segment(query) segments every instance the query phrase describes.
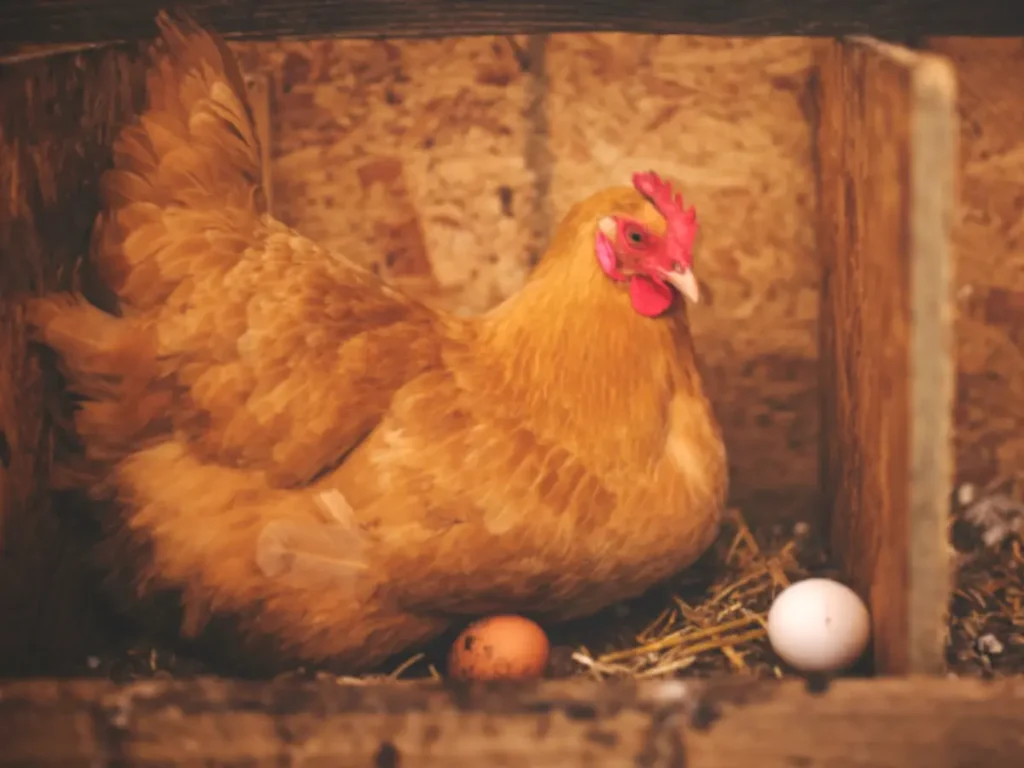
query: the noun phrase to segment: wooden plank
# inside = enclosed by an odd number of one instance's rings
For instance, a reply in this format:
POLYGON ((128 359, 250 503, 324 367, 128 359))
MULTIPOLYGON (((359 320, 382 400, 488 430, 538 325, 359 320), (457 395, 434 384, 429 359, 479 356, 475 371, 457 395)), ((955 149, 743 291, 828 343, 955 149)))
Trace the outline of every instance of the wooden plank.
POLYGON ((830 44, 823 53, 820 88, 819 177, 821 199, 819 248, 824 262, 822 301, 823 482, 826 503, 832 512, 832 546, 839 565, 873 610, 875 670, 887 674, 942 671, 950 589, 948 506, 952 485, 952 437, 953 393, 951 228, 957 155, 956 91, 953 69, 942 56, 915 53, 868 39, 852 39, 830 44))
POLYGON ((816 694, 798 682, 753 681, 610 683, 583 681, 470 688, 415 684, 339 685, 332 681, 255 683, 201 680, 187 682, 155 681, 118 686, 104 681, 43 681, 0 684, 0 765, 279 765, 303 764, 473 767, 485 765, 528 765, 542 768, 568 765, 721 768, 863 767, 936 768, 971 765, 1008 766, 1024 764, 1024 682, 922 679, 844 680, 816 694))
POLYGON ((0 65, 0 202, 0 522, 3 526, 0 571, 0 674, 31 674, 62 669, 59 663, 82 657, 89 642, 93 604, 84 587, 82 556, 70 532, 83 524, 81 511, 55 503, 48 490, 52 450, 66 447, 56 426, 61 417, 53 406, 56 381, 43 375, 38 356, 28 348, 18 300, 27 293, 69 287, 82 258, 87 254, 90 233, 99 203, 97 184, 100 171, 110 163, 110 142, 116 128, 141 104, 144 67, 126 51, 108 48, 0 65))
POLYGON ((939 38, 928 41, 932 50, 949 57, 957 68, 962 151, 962 201, 954 232, 958 310, 956 320, 958 376, 956 416, 957 469, 958 481, 985 485, 996 478, 1015 478, 1017 493, 1024 497, 1024 344, 1024 218, 1021 214, 1022 180, 1024 176, 1024 99, 1020 84, 1024 79, 1024 39, 939 38))
MULTIPOLYGON (((663 34, 676 33, 732 35, 832 35, 858 33, 900 38, 910 35, 933 34, 1015 35, 1024 33, 1024 18, 1014 3, 1001 0, 977 0, 971 4, 949 0, 868 0, 856 3, 841 0, 689 0, 684 3, 661 0, 519 0, 376 0, 372 3, 361 0, 253 0, 243 3, 226 3, 221 0, 194 0, 177 4, 193 12, 199 21, 229 37, 336 36, 365 37, 548 33, 574 31, 625 31, 663 34)), ((152 36, 155 12, 167 4, 162 0, 6 0, 0 13, 0 46, 40 43, 120 40, 152 36)))

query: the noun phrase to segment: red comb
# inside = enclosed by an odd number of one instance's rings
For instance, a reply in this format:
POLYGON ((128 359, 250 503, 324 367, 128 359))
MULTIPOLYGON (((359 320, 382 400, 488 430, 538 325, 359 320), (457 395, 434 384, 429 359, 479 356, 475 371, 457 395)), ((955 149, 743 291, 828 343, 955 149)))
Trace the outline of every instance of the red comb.
POLYGON ((654 171, 635 173, 633 177, 634 188, 650 200, 667 222, 665 239, 686 254, 690 251, 697 231, 696 212, 692 205, 688 210, 684 208, 682 194, 674 193, 670 183, 661 179, 654 171))

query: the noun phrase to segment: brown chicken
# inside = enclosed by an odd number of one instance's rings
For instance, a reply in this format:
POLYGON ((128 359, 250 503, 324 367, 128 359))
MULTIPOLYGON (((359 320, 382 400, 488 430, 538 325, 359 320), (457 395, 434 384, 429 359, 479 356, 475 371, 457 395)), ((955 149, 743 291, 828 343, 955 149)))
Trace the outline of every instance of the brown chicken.
POLYGON ((190 22, 160 16, 144 115, 116 139, 114 167, 102 180, 104 206, 95 228, 91 262, 117 302, 108 312, 78 293, 46 296, 27 306, 37 339, 55 350, 69 390, 79 399, 74 425, 84 455, 63 474, 100 504, 105 534, 96 556, 111 582, 138 602, 170 593, 181 600, 180 634, 192 639, 228 619, 234 631, 232 654, 268 649, 277 664, 318 663, 357 672, 437 635, 461 616, 516 611, 546 621, 581 616, 638 593, 696 561, 717 535, 726 486, 725 450, 697 370, 683 296, 699 298, 691 261, 696 217, 656 174, 637 174, 632 185, 603 190, 571 209, 523 290, 480 318, 445 315, 397 291, 341 254, 330 254, 264 212, 258 145, 239 70, 222 42, 190 22))

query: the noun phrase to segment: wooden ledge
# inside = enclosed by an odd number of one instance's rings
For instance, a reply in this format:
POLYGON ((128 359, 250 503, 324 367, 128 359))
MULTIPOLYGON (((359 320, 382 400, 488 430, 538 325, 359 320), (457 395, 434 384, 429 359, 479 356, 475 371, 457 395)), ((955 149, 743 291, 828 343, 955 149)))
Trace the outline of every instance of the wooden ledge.
POLYGON ((669 0, 447 0, 251 0, 242 3, 219 0, 52 0, 5 0, 0 6, 0 50, 32 43, 92 43, 153 37, 156 10, 177 5, 226 37, 239 38, 310 37, 430 37, 488 34, 517 34, 592 31, 622 31, 661 34, 679 33, 729 35, 817 35, 868 34, 899 39, 924 35, 983 35, 1010 36, 1024 34, 1024 18, 1015 2, 1004 0, 860 0, 689 0, 680 3, 669 0))
POLYGON ((1024 680, 983 681, 928 678, 918 679, 843 680, 816 694, 799 681, 629 682, 553 681, 527 686, 456 687, 433 684, 352 685, 323 682, 150 681, 119 685, 103 681, 26 681, 0 684, 0 765, 271 765, 313 763, 343 766, 474 766, 490 765, 685 766, 689 768, 771 768, 863 766, 917 767, 1024 765, 1024 680))

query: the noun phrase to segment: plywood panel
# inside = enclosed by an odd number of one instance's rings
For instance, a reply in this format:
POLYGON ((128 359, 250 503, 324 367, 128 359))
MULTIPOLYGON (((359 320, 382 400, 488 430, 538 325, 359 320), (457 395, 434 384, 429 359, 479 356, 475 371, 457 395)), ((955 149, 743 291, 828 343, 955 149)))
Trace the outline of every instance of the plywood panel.
POLYGON ((1024 494, 1024 87, 1024 39, 943 38, 931 40, 931 48, 953 59, 959 77, 959 110, 961 121, 962 201, 955 232, 958 308, 956 328, 958 376, 956 419, 958 479, 985 483, 998 478, 1015 478, 1019 492, 1024 494))
POLYGON ((884 675, 943 671, 947 612, 950 593, 947 506, 952 484, 952 413, 954 370, 952 343, 952 227, 956 158, 955 75, 947 60, 861 39, 829 44, 822 56, 819 145, 822 204, 820 248, 825 267, 822 310, 824 393, 823 437, 826 502, 833 512, 832 546, 839 565, 872 610, 875 669, 884 675))
POLYGON ((483 310, 519 287, 527 272, 530 253, 537 249, 532 223, 535 177, 526 160, 532 97, 527 40, 495 37, 440 41, 332 41, 234 44, 246 71, 272 73, 273 194, 276 214, 285 222, 361 263, 377 266, 386 276, 421 278, 429 291, 435 276, 440 286, 455 288, 454 308, 469 311, 483 310))
POLYGON ((789 38, 753 39, 610 34, 554 36, 548 46, 549 93, 547 103, 552 167, 550 217, 556 220, 573 202, 605 185, 628 183, 632 172, 652 168, 677 180, 688 201, 696 205, 703 229, 695 267, 714 300, 690 312, 705 376, 729 445, 734 499, 751 502, 745 511, 752 516, 785 512, 769 502, 779 497, 806 504, 817 481, 817 426, 816 325, 819 270, 814 243, 815 197, 812 164, 810 73, 816 41, 789 38))

